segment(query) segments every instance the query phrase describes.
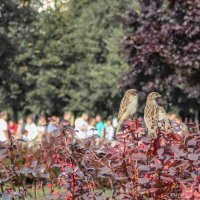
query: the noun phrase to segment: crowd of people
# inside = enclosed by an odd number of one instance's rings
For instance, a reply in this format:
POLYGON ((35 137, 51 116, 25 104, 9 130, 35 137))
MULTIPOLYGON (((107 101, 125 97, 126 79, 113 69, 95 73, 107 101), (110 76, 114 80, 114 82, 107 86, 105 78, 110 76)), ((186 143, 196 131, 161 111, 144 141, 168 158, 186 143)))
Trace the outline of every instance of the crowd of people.
MULTIPOLYGON (((116 118, 112 119, 108 118, 105 122, 100 115, 90 116, 86 113, 82 113, 81 116, 75 119, 71 112, 65 112, 62 117, 52 116, 52 120, 49 121, 45 116, 41 116, 37 118, 33 118, 32 116, 28 116, 25 118, 21 118, 16 122, 7 112, 3 111, 0 114, 0 142, 4 142, 8 140, 11 136, 17 139, 21 139, 26 142, 30 145, 32 141, 39 143, 50 142, 52 136, 59 134, 59 130, 58 126, 59 122, 65 122, 69 125, 75 129, 75 138, 80 139, 86 139, 94 135, 98 135, 99 141, 104 139, 110 142, 114 140, 116 132, 117 122, 116 118)), ((184 131, 186 133, 188 132, 188 128, 176 114, 171 114, 169 118, 174 129, 174 131, 180 134, 184 131)))
POLYGON ((108 141, 112 141, 114 137, 115 133, 115 129, 116 125, 113 126, 112 120, 111 119, 107 119, 106 122, 103 121, 100 115, 98 115, 95 117, 88 117, 90 116, 86 113, 83 113, 80 117, 75 120, 75 127, 76 133, 77 131, 76 137, 80 139, 85 139, 95 134, 101 139, 107 139, 108 141))
POLYGON ((75 128, 75 137, 78 139, 86 139, 94 135, 97 135, 99 139, 105 139, 109 141, 113 140, 115 136, 115 129, 117 125, 116 120, 108 119, 105 121, 103 121, 101 116, 97 115, 94 117, 90 116, 86 113, 82 113, 82 115, 75 120, 71 112, 65 112, 62 118, 60 118, 57 116, 53 116, 54 121, 48 121, 45 116, 40 116, 36 121, 32 116, 28 116, 25 118, 21 118, 16 122, 9 116, 7 112, 4 111, 0 113, 0 141, 3 142, 8 140, 11 136, 17 139, 21 139, 26 142, 38 140, 36 141, 41 142, 44 140, 48 140, 48 136, 51 134, 55 134, 60 130, 56 124, 63 121, 68 122, 71 126, 75 128))

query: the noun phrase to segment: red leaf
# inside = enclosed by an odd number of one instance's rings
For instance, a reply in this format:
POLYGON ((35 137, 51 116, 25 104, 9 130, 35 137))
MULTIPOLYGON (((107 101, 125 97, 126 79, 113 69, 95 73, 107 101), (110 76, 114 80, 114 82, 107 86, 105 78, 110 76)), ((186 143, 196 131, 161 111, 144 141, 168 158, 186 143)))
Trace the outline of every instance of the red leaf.
POLYGON ((141 184, 145 184, 149 182, 149 178, 138 178, 138 183, 141 184))
POLYGON ((199 156, 199 154, 194 154, 190 153, 189 155, 188 153, 188 159, 195 161, 198 160, 199 156))

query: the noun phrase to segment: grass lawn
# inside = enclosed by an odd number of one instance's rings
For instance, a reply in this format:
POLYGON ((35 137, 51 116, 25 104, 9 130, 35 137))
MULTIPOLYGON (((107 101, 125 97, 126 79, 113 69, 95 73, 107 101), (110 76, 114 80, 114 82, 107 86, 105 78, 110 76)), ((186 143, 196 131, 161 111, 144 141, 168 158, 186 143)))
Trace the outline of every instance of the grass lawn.
MULTIPOLYGON (((37 200, 43 200, 43 194, 41 190, 39 189, 37 189, 36 193, 37 191, 37 200)), ((112 195, 112 191, 109 189, 105 189, 105 191, 106 192, 102 195, 106 197, 111 197, 112 195)), ((31 196, 28 197, 27 200, 33 200, 34 198, 34 192, 35 191, 31 190, 31 196)), ((44 186, 44 191, 47 196, 50 192, 49 188, 45 187, 44 186)), ((102 189, 97 189, 96 192, 103 192, 104 190, 102 189)), ((63 193, 64 195, 64 192, 63 193)))

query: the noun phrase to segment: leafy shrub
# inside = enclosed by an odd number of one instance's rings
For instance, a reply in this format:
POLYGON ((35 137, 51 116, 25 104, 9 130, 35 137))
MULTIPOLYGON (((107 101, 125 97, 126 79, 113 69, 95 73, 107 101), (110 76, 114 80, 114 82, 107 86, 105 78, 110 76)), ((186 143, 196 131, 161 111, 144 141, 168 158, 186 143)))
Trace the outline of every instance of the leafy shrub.
POLYGON ((37 152, 32 152, 24 147, 22 141, 11 139, 9 143, 4 143, 0 144, 0 185, 1 195, 3 199, 27 199, 28 196, 32 195, 31 199, 37 199, 37 193, 40 189, 44 199, 48 200, 53 199, 64 199, 68 200, 75 199, 133 199, 200 199, 200 191, 199 184, 200 178, 199 171, 200 163, 199 159, 200 153, 200 135, 194 125, 190 125, 190 134, 184 137, 174 133, 159 131, 157 139, 152 140, 146 135, 146 131, 143 127, 143 122, 139 119, 135 119, 126 123, 125 129, 122 134, 117 135, 117 140, 115 145, 111 145, 105 141, 98 145, 96 143, 96 137, 81 141, 74 139, 75 131, 66 124, 61 123, 59 126, 59 133, 51 137, 51 142, 39 145, 37 152), (113 192, 112 197, 105 197, 94 189, 98 187, 99 178, 109 181, 113 192), (35 184, 28 185, 24 183, 25 178, 31 178, 35 184), (50 190, 48 194, 43 190, 46 185, 50 190), (30 193, 34 190, 34 194, 30 193))
POLYGON ((136 119, 135 121, 128 123, 125 133, 118 135, 117 140, 119 141, 117 145, 109 150, 106 150, 107 154, 106 156, 109 160, 110 168, 108 165, 106 170, 110 170, 108 174, 112 175, 114 186, 120 188, 116 195, 122 199, 198 199, 200 194, 199 188, 198 190, 200 178, 199 173, 200 161, 199 163, 200 150, 199 146, 200 140, 200 134, 193 129, 191 134, 184 138, 177 134, 168 132, 158 132, 159 138, 152 140, 146 136, 145 131, 141 126, 141 121, 136 119))

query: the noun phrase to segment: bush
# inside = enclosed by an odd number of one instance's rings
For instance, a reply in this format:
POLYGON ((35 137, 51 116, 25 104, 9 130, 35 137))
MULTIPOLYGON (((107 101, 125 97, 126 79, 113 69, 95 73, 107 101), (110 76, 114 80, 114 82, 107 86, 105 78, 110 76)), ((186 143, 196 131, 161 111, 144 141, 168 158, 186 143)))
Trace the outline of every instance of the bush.
POLYGON ((190 134, 185 138, 175 133, 159 131, 157 139, 151 140, 146 134, 146 130, 142 128, 143 124, 140 119, 134 119, 132 122, 127 122, 123 134, 117 135, 117 140, 116 144, 112 146, 105 141, 97 146, 95 137, 81 141, 74 139, 75 131, 64 123, 59 125, 60 132, 54 137, 52 136, 50 144, 40 145, 36 152, 25 151, 22 141, 11 139, 9 143, 4 143, 0 144, 0 163, 1 167, 0 174, 0 187, 2 199, 27 199, 28 196, 32 195, 31 199, 37 199, 37 193, 40 189, 44 199, 48 200, 53 199, 64 199, 68 200, 75 199, 111 199, 117 197, 123 199, 200 199, 200 191, 199 184, 200 178, 199 171, 200 163, 199 159, 200 153, 200 135, 193 125, 191 125, 190 134), (96 192, 100 178, 109 181, 113 193, 112 198, 108 197, 103 197, 101 192, 96 192), (29 185, 24 183, 25 178, 31 178, 34 184, 29 185), (47 185, 50 190, 48 194, 43 190, 47 185), (32 189, 34 194, 31 193, 32 189))

